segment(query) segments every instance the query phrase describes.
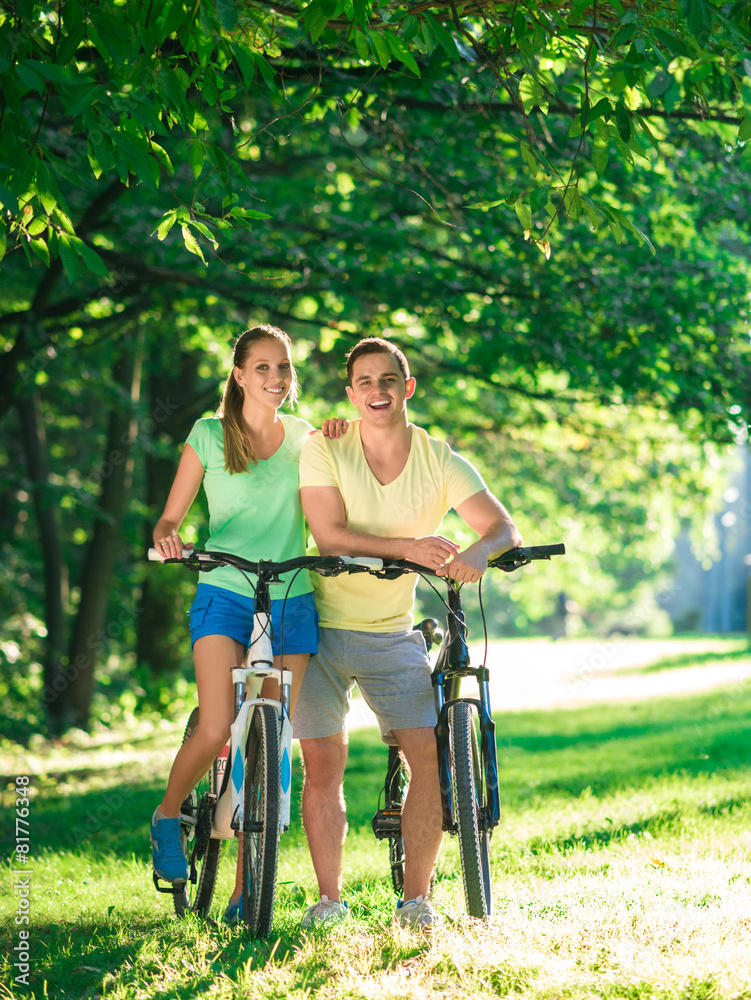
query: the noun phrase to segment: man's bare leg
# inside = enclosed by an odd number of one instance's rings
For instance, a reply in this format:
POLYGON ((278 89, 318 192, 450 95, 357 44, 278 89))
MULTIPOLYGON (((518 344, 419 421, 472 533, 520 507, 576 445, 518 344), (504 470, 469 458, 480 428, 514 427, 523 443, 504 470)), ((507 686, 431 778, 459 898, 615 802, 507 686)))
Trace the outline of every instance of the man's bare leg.
POLYGON ((342 850, 347 831, 346 810, 343 792, 343 780, 348 751, 346 730, 329 737, 300 740, 304 769, 302 808, 303 822, 321 895, 333 901, 341 901, 342 850))
POLYGON ((401 825, 405 851, 404 900, 408 901, 429 894, 431 877, 443 839, 442 815, 435 734, 433 728, 394 730, 394 736, 398 741, 410 771, 410 781, 406 799, 403 807, 401 825))

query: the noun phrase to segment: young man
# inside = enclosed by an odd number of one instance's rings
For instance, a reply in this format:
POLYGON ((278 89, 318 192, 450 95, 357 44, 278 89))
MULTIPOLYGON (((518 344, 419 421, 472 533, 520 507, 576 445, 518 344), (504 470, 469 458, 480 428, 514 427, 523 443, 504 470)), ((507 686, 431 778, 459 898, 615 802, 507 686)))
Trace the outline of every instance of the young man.
MULTIPOLYGON (((322 898, 303 915, 303 927, 348 915, 341 897, 341 861, 347 823, 342 785, 347 753, 345 717, 354 681, 378 719, 384 741, 399 746, 412 775, 401 821, 405 850, 404 901, 397 904, 396 921, 429 929, 441 920, 428 898, 431 876, 443 837, 435 735, 435 712, 428 659, 422 634, 411 630, 416 578, 410 574, 388 582, 365 574, 325 579, 313 575, 322 632, 318 655, 310 658, 293 721, 304 759, 303 820, 322 898)), ((348 397, 360 414, 344 437, 330 440, 317 432, 302 446, 300 480, 303 510, 320 553, 401 558, 430 567, 462 583, 479 581, 490 557, 523 543, 507 510, 490 494, 478 472, 448 447, 408 421, 407 402, 416 388, 403 353, 394 345, 377 337, 362 340, 348 355, 348 397), (434 532, 451 506, 480 537, 465 550, 434 532)))

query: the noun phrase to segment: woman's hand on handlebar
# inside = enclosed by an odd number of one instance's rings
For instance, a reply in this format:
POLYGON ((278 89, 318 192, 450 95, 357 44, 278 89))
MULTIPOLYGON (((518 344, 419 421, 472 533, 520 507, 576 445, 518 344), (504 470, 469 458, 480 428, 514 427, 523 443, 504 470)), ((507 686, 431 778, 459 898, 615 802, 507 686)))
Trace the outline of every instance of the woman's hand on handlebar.
POLYGON ((178 534, 171 534, 158 539, 154 537, 154 548, 163 560, 171 558, 181 558, 184 554, 188 555, 194 546, 190 545, 184 545, 178 534))

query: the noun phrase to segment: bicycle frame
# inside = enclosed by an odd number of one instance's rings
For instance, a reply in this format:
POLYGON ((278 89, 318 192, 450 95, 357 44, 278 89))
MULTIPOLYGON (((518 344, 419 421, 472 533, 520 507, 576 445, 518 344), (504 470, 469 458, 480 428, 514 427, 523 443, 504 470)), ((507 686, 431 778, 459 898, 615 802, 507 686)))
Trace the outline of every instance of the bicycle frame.
POLYGON ((290 824, 291 796, 292 726, 288 711, 291 677, 289 670, 274 667, 271 637, 270 601, 267 584, 258 586, 251 642, 241 665, 232 669, 232 677, 235 688, 235 718, 230 730, 229 755, 224 778, 214 813, 211 836, 220 839, 232 839, 244 826, 244 808, 245 752, 252 713, 257 705, 272 704, 281 722, 280 744, 281 748, 279 832, 287 830, 290 824), (280 701, 259 697, 263 681, 266 677, 276 677, 280 687, 280 701))
POLYGON ((448 717, 450 707, 460 701, 473 705, 477 709, 481 738, 480 756, 483 765, 487 802, 485 821, 491 828, 497 826, 500 820, 500 804, 498 770, 494 723, 490 715, 489 672, 485 666, 475 668, 471 667, 466 638, 467 633, 458 590, 450 584, 447 596, 449 611, 446 630, 432 675, 437 721, 435 728, 438 756, 439 777, 442 807, 442 824, 444 831, 457 832, 452 791, 452 771, 448 717), (474 699, 459 696, 461 679, 471 675, 477 680, 480 698, 474 699))

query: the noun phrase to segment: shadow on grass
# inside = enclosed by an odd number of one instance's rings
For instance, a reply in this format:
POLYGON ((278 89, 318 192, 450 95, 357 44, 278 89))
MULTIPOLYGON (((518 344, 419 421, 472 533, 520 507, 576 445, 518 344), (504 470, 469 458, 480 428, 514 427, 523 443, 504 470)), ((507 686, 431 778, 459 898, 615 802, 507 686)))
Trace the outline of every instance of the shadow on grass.
MULTIPOLYGON (((685 827, 687 812, 685 807, 658 810, 640 822, 614 824, 608 820, 608 825, 595 829, 588 829, 586 833, 578 835, 558 838, 532 838, 525 845, 525 850, 532 854, 560 853, 565 854, 575 850, 609 846, 614 843, 620 843, 632 836, 640 836, 646 834, 657 837, 681 832, 685 827)), ((698 814, 716 818, 731 814, 736 811, 745 811, 751 807, 751 795, 745 796, 728 797, 717 803, 697 805, 695 809, 698 814)))
POLYGON ((653 778, 674 774, 690 776, 730 773, 751 768, 751 684, 740 684, 706 694, 656 700, 633 704, 598 705, 552 713, 532 712, 496 716, 502 796, 506 802, 522 804, 532 796, 541 800, 555 796, 578 796, 587 788, 599 796, 628 788, 634 791, 653 778))
POLYGON ((746 660, 751 661, 751 646, 747 646, 745 649, 726 651, 687 652, 663 657, 649 664, 639 667, 625 668, 616 672, 618 676, 651 674, 673 669, 700 666, 706 664, 719 664, 746 660))
MULTIPOLYGON (((317 947, 304 951, 306 939, 296 926, 263 940, 252 939, 243 929, 230 930, 213 922, 190 916, 182 920, 141 920, 137 927, 120 919, 96 921, 77 921, 72 925, 53 924, 39 925, 32 929, 31 948, 34 957, 30 986, 23 995, 92 998, 114 992, 118 995, 142 995, 146 983, 152 1000, 190 1000, 215 987, 219 978, 241 985, 252 974, 270 967, 287 967, 284 982, 263 992, 266 997, 281 997, 294 992, 314 994, 339 974, 320 959, 332 933, 328 929, 310 935, 317 947)), ((431 945, 427 940, 385 938, 379 963, 384 970, 426 952, 431 945)), ((15 942, 13 934, 3 927, 0 936, 6 954, 15 942)))

